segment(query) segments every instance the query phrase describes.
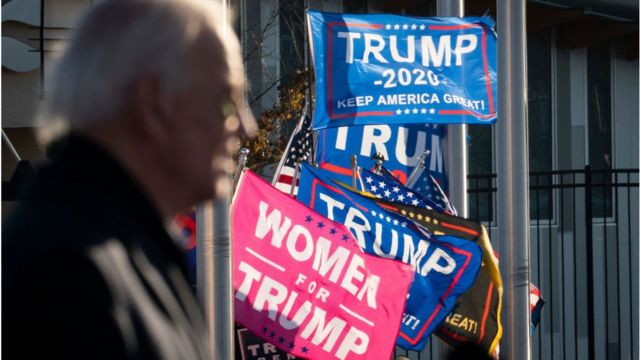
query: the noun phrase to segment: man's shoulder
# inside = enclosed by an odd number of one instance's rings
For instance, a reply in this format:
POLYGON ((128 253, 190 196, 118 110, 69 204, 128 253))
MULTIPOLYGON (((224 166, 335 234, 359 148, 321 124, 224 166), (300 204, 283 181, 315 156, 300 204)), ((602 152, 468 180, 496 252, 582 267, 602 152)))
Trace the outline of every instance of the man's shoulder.
POLYGON ((10 280, 15 274, 27 268, 41 268, 43 263, 52 258, 67 262, 81 261, 89 246, 106 240, 107 236, 101 232, 98 226, 86 216, 80 208, 59 203, 41 201, 36 203, 27 201, 18 206, 3 225, 2 233, 3 269, 3 280, 10 280))
POLYGON ((41 242, 48 244, 53 243, 52 238, 55 238, 58 242, 73 238, 74 234, 83 233, 92 233, 95 226, 94 222, 89 214, 79 206, 69 202, 45 201, 26 201, 20 204, 8 218, 3 226, 3 240, 7 240, 12 243, 18 241, 41 242))
POLYGON ((7 345, 6 353, 16 357, 50 357, 71 358, 97 351, 100 358, 122 358, 126 356, 124 340, 110 312, 113 306, 113 296, 104 275, 85 249, 65 243, 49 244, 47 231, 58 231, 49 224, 30 232, 45 237, 37 240, 24 235, 27 231, 21 226, 16 227, 18 237, 11 240, 31 242, 27 244, 13 245, 11 253, 7 254, 3 238, 3 265, 2 279, 3 301, 3 326, 9 331, 3 332, 3 343, 7 345), (47 333, 46 339, 39 342, 41 347, 32 347, 33 333, 47 333), (95 347, 89 350, 90 345, 95 347))
MULTIPOLYGON (((54 299, 54 294, 77 294, 80 289, 89 293, 95 292, 96 288, 103 292, 105 283, 96 265, 89 255, 91 244, 99 242, 100 237, 91 225, 79 220, 77 226, 73 226, 78 212, 68 208, 56 206, 32 206, 25 202, 11 217, 3 229, 2 249, 3 253, 2 272, 2 287, 6 301, 14 307, 23 306, 19 303, 30 297, 54 299)), ((100 297, 107 300, 108 293, 104 292, 100 297)))

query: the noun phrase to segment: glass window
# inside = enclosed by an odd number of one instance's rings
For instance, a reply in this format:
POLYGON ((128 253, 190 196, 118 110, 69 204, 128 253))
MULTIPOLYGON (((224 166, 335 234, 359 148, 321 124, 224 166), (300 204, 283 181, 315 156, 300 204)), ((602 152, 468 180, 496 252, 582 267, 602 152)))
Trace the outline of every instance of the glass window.
POLYGON ((345 1, 343 4, 344 12, 347 13, 358 14, 362 14, 367 13, 367 6, 368 1, 366 0, 348 0, 350 1, 345 1))
POLYGON ((594 171, 592 181, 595 186, 592 190, 593 217, 612 216, 612 197, 611 188, 597 185, 605 183, 611 183, 611 174, 605 171, 612 169, 612 144, 611 121, 611 101, 610 42, 590 46, 587 48, 588 104, 588 162, 594 171))
MULTIPOLYGON (((530 215, 532 219, 548 219, 552 217, 553 203, 552 192, 549 187, 551 183, 551 175, 542 172, 551 171, 553 167, 553 148, 551 86, 551 35, 549 31, 528 33, 528 62, 527 66, 528 84, 528 125, 529 161, 530 171, 534 173, 530 178, 530 184, 533 188, 530 193, 530 215)), ((493 220, 496 180, 492 175, 494 171, 492 153, 492 132, 489 126, 468 125, 469 143, 468 169, 469 177, 469 216, 479 221, 489 222, 493 220)))
POLYGON ((305 66, 305 51, 307 51, 305 47, 304 10, 304 2, 301 0, 292 0, 294 1, 279 2, 280 60, 280 69, 281 81, 285 83, 297 72, 303 70, 305 66))
POLYGON ((527 69, 528 83, 528 137, 530 177, 529 181, 531 189, 530 194, 530 219, 551 219, 553 212, 553 206, 551 184, 552 176, 546 172, 553 170, 553 146, 551 96, 551 35, 549 31, 541 31, 528 33, 528 65, 527 69))
POLYGON ((468 125, 468 191, 469 217, 477 221, 490 222, 493 220, 493 205, 495 197, 495 177, 493 173, 492 142, 492 127, 484 125, 468 125))

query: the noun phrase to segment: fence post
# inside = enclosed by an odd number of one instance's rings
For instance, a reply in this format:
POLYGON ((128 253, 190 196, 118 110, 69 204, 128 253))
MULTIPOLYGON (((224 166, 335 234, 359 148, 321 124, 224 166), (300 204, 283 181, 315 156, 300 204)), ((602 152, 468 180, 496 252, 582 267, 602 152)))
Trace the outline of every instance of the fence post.
POLYGON ((587 294, 588 316, 588 350, 589 352, 588 359, 593 359, 595 355, 594 317, 595 312, 594 305, 594 298, 593 280, 594 276, 593 271, 593 231, 592 198, 592 169, 591 165, 585 165, 585 214, 586 236, 586 248, 587 256, 586 260, 587 272, 587 294))

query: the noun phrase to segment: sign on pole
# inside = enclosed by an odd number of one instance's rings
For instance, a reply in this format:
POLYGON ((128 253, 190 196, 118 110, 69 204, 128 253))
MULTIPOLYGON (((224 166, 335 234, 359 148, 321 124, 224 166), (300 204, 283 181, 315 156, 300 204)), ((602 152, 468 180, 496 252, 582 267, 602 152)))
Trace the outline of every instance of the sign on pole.
POLYGON ((345 227, 324 217, 266 183, 250 171, 245 171, 240 180, 232 208, 234 309, 236 321, 276 346, 295 356, 314 359, 336 358, 341 359, 371 359, 390 358, 406 301, 406 295, 413 276, 410 265, 365 254, 345 227))

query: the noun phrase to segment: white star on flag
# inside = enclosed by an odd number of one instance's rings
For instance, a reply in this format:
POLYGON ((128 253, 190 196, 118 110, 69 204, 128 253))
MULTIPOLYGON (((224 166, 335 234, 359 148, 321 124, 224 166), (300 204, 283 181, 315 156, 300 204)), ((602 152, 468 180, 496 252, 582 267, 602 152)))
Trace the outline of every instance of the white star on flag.
POLYGON ((411 198, 415 195, 411 192, 408 192, 407 195, 407 197, 411 198))
POLYGON ((380 181, 379 183, 379 187, 382 189, 383 189, 387 186, 386 185, 384 182, 380 181))
POLYGON ((389 190, 385 190, 384 194, 385 196, 386 197, 390 197, 391 193, 389 190))
POLYGON ((435 109, 431 108, 429 111, 430 114, 435 114, 435 109))
POLYGON ((412 205, 416 206, 419 202, 417 199, 413 199, 411 203, 412 203, 412 205))
POLYGON ((400 29, 400 25, 396 24, 395 26, 394 24, 394 29, 396 30, 400 29))
POLYGON ((401 109, 397 109, 396 112, 397 115, 401 115, 402 114, 402 110, 401 109))
POLYGON ((403 30, 407 30, 409 26, 406 24, 405 24, 402 26, 403 30))
POLYGON ((388 24, 384 27, 388 30, 390 30, 391 29, 391 25, 389 24, 388 24))
POLYGON ((426 114, 427 112, 428 111, 424 108, 422 108, 421 111, 422 114, 426 114))
POLYGON ((400 190, 400 188, 396 186, 397 187, 393 187, 393 191, 394 193, 398 193, 400 190))
POLYGON ((419 27, 420 30, 424 30, 425 29, 425 25, 423 24, 422 23, 419 27))
POLYGON ((410 112, 410 110, 409 109, 405 109, 404 112, 405 114, 409 114, 410 112))
POLYGON ((398 197, 399 202, 400 201, 404 201, 405 196, 402 194, 401 193, 398 197))
POLYGON ((373 182, 373 179, 371 177, 367 177, 366 180, 367 183, 369 184, 373 182))
POLYGON ((412 30, 414 30, 418 27, 417 26, 416 24, 412 24, 411 27, 412 30))
POLYGON ((374 193, 377 192, 377 188, 375 185, 371 187, 371 191, 374 193))

